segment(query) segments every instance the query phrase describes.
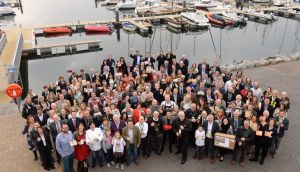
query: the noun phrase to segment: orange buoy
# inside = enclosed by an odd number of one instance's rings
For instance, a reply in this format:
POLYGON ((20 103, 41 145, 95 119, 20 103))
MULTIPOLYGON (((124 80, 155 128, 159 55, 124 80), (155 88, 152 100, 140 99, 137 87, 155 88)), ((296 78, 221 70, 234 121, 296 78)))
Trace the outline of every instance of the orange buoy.
POLYGON ((20 85, 16 84, 10 84, 6 89, 6 93, 9 97, 13 98, 17 98, 21 96, 22 94, 22 87, 20 85))

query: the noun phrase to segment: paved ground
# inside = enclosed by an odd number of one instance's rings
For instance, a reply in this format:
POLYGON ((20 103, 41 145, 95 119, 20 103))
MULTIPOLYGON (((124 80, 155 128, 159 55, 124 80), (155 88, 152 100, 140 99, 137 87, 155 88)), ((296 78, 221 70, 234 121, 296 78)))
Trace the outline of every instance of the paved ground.
MULTIPOLYGON (((300 143, 300 125, 297 125, 297 121, 300 121, 300 117, 296 112, 300 112, 300 99, 296 99, 300 96, 300 91, 293 91, 299 88, 300 82, 300 61, 293 62, 283 63, 272 66, 250 69, 245 71, 246 75, 250 75, 254 79, 262 82, 262 87, 271 86, 280 90, 284 90, 288 92, 292 101, 291 108, 288 117, 290 121, 290 128, 282 142, 280 151, 279 152, 280 157, 274 159, 268 158, 263 166, 262 166, 257 163, 246 161, 246 166, 242 169, 238 165, 232 166, 230 165, 229 160, 231 156, 227 155, 224 162, 217 161, 214 165, 210 165, 208 160, 197 161, 192 159, 192 150, 190 150, 188 162, 184 165, 180 165, 180 156, 171 155, 165 151, 161 157, 154 155, 148 160, 141 160, 139 166, 132 165, 128 167, 125 167, 125 171, 146 171, 169 172, 181 171, 194 172, 208 171, 237 172, 242 170, 251 172, 263 171, 266 172, 277 172, 282 171, 289 172, 298 171, 300 160, 300 151, 297 145, 300 143)), ((44 170, 40 166, 40 162, 33 161, 33 154, 27 150, 25 139, 26 138, 20 134, 24 124, 24 121, 14 108, 11 110, 7 110, 5 106, 0 106, 2 115, 0 115, 0 119, 1 123, 0 128, 1 133, 0 136, 0 171, 13 172, 39 172, 44 170), (15 113, 11 115, 12 111, 15 113)), ((110 169, 105 167, 101 169, 97 168, 90 171, 117 171, 117 169, 110 169)), ((54 171, 62 171, 61 169, 53 170, 54 171)))

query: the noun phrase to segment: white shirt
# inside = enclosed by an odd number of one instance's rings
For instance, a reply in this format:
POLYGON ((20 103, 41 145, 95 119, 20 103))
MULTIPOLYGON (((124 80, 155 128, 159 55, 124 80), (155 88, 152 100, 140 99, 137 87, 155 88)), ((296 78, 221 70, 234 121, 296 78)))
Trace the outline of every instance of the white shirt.
POLYGON ((124 146, 126 146, 126 143, 122 137, 119 139, 119 140, 115 138, 112 139, 113 150, 114 154, 116 152, 123 153, 124 151, 124 146))
POLYGON ((229 82, 228 80, 225 84, 225 87, 224 88, 226 92, 228 88, 232 86, 232 83, 236 83, 235 79, 234 81, 229 80, 229 82))
POLYGON ((142 124, 139 122, 138 121, 135 125, 138 127, 141 133, 141 138, 145 138, 147 136, 148 130, 148 123, 144 122, 142 124))
POLYGON ((44 146, 46 146, 46 141, 44 135, 42 135, 40 136, 44 146))
POLYGON ((96 128, 93 130, 91 129, 87 130, 86 135, 86 142, 89 146, 92 151, 96 151, 101 149, 102 148, 101 145, 103 137, 103 133, 101 129, 100 128, 96 128), (97 142, 96 140, 97 138, 97 142))
POLYGON ((196 141, 195 139, 195 144, 198 146, 204 146, 205 144, 205 131, 204 130, 200 132, 198 129, 197 129, 195 133, 195 137, 196 141))
POLYGON ((261 98, 263 94, 263 92, 261 88, 259 88, 255 89, 254 87, 252 88, 251 89, 253 93, 253 96, 256 96, 258 100, 259 103, 261 100, 261 98))
POLYGON ((208 137, 212 137, 212 131, 211 133, 212 130, 213 122, 211 123, 208 122, 208 127, 206 135, 208 137))

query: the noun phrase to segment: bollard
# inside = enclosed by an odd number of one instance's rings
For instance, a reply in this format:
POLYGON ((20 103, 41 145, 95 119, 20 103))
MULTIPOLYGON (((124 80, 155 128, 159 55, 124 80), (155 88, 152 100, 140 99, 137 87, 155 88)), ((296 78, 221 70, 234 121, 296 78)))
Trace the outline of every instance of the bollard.
POLYGON ((186 6, 187 8, 186 1, 183 1, 183 7, 185 10, 186 6))
POLYGON ((116 23, 119 23, 119 11, 117 11, 115 12, 116 18, 116 23))

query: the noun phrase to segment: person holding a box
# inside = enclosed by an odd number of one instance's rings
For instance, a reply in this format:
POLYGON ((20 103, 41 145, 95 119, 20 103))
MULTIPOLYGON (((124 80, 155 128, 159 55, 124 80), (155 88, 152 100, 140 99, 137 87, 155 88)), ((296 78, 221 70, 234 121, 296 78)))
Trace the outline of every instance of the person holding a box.
POLYGON ((238 128, 237 132, 236 133, 236 145, 234 150, 233 157, 231 163, 233 165, 234 165, 237 159, 238 152, 241 151, 240 156, 239 162, 241 167, 245 166, 244 165, 244 163, 246 151, 248 147, 251 140, 253 140, 254 136, 254 132, 253 131, 250 127, 250 123, 249 120, 245 120, 244 123, 243 127, 238 128))
POLYGON ((210 155, 210 163, 213 164, 214 162, 214 137, 215 133, 219 131, 219 127, 217 122, 213 120, 215 119, 214 118, 212 114, 211 114, 207 116, 207 121, 204 121, 203 126, 204 129, 206 134, 205 143, 205 153, 207 157, 209 153, 210 155))

